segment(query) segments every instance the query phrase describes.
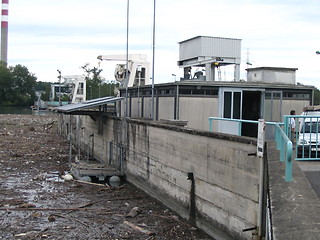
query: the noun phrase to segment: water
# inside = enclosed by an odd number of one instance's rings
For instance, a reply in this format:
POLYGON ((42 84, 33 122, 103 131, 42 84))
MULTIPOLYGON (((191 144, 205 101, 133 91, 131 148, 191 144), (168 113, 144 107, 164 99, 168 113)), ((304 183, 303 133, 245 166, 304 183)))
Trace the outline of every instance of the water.
POLYGON ((0 114, 26 114, 41 115, 45 115, 52 114, 52 112, 47 110, 36 111, 32 111, 31 107, 22 107, 12 106, 10 107, 0 107, 0 114))
POLYGON ((13 107, 9 106, 11 107, 0 107, 0 114, 32 114, 32 110, 31 107, 21 107, 11 106, 13 107))

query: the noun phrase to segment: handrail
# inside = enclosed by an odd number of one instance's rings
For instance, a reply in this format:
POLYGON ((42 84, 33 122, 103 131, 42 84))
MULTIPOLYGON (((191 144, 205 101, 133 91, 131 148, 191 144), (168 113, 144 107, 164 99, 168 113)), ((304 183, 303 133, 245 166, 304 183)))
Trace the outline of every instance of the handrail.
POLYGON ((286 134, 282 128, 277 124, 276 123, 275 136, 275 143, 276 141, 277 148, 280 152, 280 160, 281 162, 285 162, 285 181, 289 182, 292 181, 292 158, 293 146, 291 141, 286 134))
MULTIPOLYGON (((283 124, 285 123, 269 122, 264 122, 268 125, 275 126, 275 139, 276 145, 278 150, 280 150, 280 160, 281 162, 285 162, 286 167, 285 168, 285 181, 289 182, 292 181, 292 158, 293 146, 291 141, 288 137, 286 133, 284 131, 281 126, 285 125, 283 124)), ((252 120, 234 119, 233 119, 214 117, 209 117, 209 131, 212 132, 213 130, 213 126, 212 121, 215 120, 231 121, 240 123, 239 124, 239 126, 238 135, 241 136, 242 124, 243 123, 253 123, 258 125, 259 121, 252 120)))

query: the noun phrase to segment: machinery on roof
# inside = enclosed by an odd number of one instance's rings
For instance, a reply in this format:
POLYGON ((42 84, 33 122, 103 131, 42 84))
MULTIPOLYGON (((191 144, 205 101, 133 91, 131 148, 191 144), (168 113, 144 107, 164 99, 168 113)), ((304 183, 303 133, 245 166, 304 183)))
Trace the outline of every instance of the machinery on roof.
MULTIPOLYGON (((145 86, 149 84, 150 74, 150 64, 147 59, 147 56, 143 54, 128 54, 128 82, 126 82, 127 64, 123 63, 116 64, 114 76, 115 76, 115 80, 121 83, 121 87, 145 86)), ((99 55, 97 58, 102 61, 104 60, 115 61, 126 61, 127 55, 99 55)))

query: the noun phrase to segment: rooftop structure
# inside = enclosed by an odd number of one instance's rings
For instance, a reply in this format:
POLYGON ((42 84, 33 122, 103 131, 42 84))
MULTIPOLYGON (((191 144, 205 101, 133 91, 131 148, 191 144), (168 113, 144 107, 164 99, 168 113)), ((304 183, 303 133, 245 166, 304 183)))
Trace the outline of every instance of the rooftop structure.
POLYGON ((211 81, 215 81, 215 73, 216 69, 220 70, 220 66, 235 65, 234 76, 234 81, 239 81, 240 77, 241 49, 241 39, 214 37, 202 36, 198 36, 193 38, 179 42, 179 57, 178 66, 184 69, 184 76, 182 80, 195 79, 200 80, 211 81), (205 67, 205 76, 202 70, 195 73, 194 76, 191 76, 191 67, 205 67))
POLYGON ((290 84, 295 85, 296 83, 296 70, 298 70, 298 68, 294 68, 272 67, 259 67, 257 68, 250 68, 246 69, 248 74, 246 75, 248 76, 247 81, 250 82, 262 82, 267 83, 286 84, 290 84))

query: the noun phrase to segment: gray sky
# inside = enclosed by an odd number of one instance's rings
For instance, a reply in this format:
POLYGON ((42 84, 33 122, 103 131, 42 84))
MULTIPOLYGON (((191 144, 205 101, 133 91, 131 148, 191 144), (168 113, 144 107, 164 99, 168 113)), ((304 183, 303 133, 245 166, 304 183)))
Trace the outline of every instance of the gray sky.
MULTIPOLYGON (((246 79, 246 71, 247 51, 249 48, 249 59, 253 67, 281 67, 298 68, 297 75, 297 82, 308 85, 314 85, 320 89, 320 56, 314 53, 320 49, 320 0, 297 1, 293 0, 244 0, 240 1, 234 0, 215 1, 211 0, 158 0, 156 4, 156 28, 155 83, 169 82, 175 80, 172 74, 176 74, 178 79, 182 74, 182 69, 177 68, 178 54, 178 42, 200 35, 242 39, 242 53, 241 78, 246 79)), ((81 67, 87 62, 93 67, 98 65, 97 56, 107 54, 125 54, 126 46, 126 16, 127 0, 11 0, 9 4, 9 42, 8 59, 9 65, 23 64, 42 81, 57 81, 57 69, 61 70, 63 75, 83 74, 81 67)), ((152 58, 152 42, 153 0, 130 0, 129 53, 144 53, 148 55, 150 62, 152 58)), ((115 62, 101 62, 102 76, 109 80, 114 79, 113 75, 115 62)), ((233 76, 233 69, 229 67, 222 69, 222 79, 230 81, 233 76)))

